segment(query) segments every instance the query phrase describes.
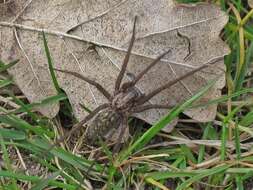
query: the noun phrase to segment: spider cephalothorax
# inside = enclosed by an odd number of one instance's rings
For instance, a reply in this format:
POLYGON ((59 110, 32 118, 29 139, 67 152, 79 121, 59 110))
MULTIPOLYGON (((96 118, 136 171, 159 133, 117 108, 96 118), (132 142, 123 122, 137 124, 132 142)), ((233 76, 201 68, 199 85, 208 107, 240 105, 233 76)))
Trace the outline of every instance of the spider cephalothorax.
POLYGON ((131 110, 135 105, 139 98, 140 99, 142 97, 142 93, 136 88, 135 87, 131 87, 128 89, 123 90, 125 91, 120 91, 119 93, 115 95, 112 101, 111 107, 116 111, 125 112, 125 113, 130 112, 131 112, 131 110))
POLYGON ((61 139, 58 140, 58 142, 70 135, 75 131, 88 122, 87 126, 86 135, 86 142, 91 143, 97 141, 99 137, 104 137, 112 128, 121 128, 118 138, 119 142, 123 136, 124 132, 127 127, 127 122, 130 115, 141 112, 151 109, 167 109, 171 107, 170 105, 157 105, 149 104, 148 101, 156 95, 162 91, 172 86, 181 80, 205 68, 211 64, 216 62, 217 60, 213 60, 197 68, 196 68, 172 81, 170 81, 147 94, 141 94, 135 86, 138 81, 154 66, 160 61, 160 59, 170 52, 170 50, 164 51, 166 52, 159 56, 151 63, 145 68, 139 74, 135 76, 133 80, 122 84, 122 80, 125 74, 127 66, 131 52, 135 39, 135 35, 136 17, 135 18, 133 32, 129 46, 125 57, 123 61, 122 67, 116 80, 113 94, 111 94, 98 83, 78 73, 64 70, 56 69, 55 70, 65 73, 70 74, 81 79, 94 86, 105 96, 108 101, 108 103, 101 105, 94 110, 80 122, 74 126, 72 130, 65 136, 61 139))

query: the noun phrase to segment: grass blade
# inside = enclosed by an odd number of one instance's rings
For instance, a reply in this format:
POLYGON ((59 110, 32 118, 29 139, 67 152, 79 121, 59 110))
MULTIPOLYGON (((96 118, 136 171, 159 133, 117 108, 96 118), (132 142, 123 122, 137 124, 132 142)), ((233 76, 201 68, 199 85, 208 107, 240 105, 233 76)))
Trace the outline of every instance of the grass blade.
MULTIPOLYGON (((8 171, 12 171, 13 170, 11 164, 11 162, 9 158, 7 150, 5 145, 4 140, 1 134, 0 133, 0 138, 1 150, 3 153, 3 159, 5 167, 8 171)), ((11 180, 11 184, 12 183, 10 187, 11 187, 11 190, 18 190, 17 182, 16 180, 12 178, 11 180)))
MULTIPOLYGON (((30 176, 15 172, 10 171, 6 171, 0 170, 0 176, 8 178, 21 180, 28 181, 34 183, 36 183, 40 181, 41 179, 39 177, 35 176, 30 176)), ((78 187, 70 184, 67 184, 53 180, 54 181, 49 181, 49 185, 50 185, 60 188, 71 190, 76 190, 77 188, 78 187)))
POLYGON ((6 87, 7 86, 11 84, 12 84, 12 80, 8 79, 4 79, 6 80, 1 80, 0 83, 0 88, 6 87))
POLYGON ((200 174, 194 176, 184 182, 179 186, 175 189, 178 190, 185 190, 193 183, 199 181, 203 178, 209 176, 210 176, 221 173, 222 172, 223 172, 229 168, 231 166, 225 165, 222 166, 213 168, 200 173, 200 174))
POLYGON ((19 60, 15 60, 9 63, 10 64, 5 64, 4 62, 0 60, 0 72, 3 72, 10 68, 19 62, 19 60))
POLYGON ((48 105, 53 103, 63 101, 61 100, 66 100, 67 98, 66 94, 64 93, 59 94, 54 96, 48 97, 41 101, 42 102, 37 102, 29 104, 23 104, 25 105, 19 108, 14 111, 7 113, 6 114, 6 115, 22 113, 25 112, 30 111, 35 108, 41 106, 43 106, 48 105))
POLYGON ((39 190, 43 189, 49 185, 50 181, 54 180, 57 176, 59 176, 61 172, 60 171, 56 171, 58 172, 55 172, 49 176, 45 179, 40 180, 36 185, 31 188, 31 190, 39 190))
POLYGON ((53 67, 53 63, 52 59, 48 45, 45 34, 44 32, 42 33, 43 37, 43 41, 46 55, 49 67, 50 74, 55 88, 58 93, 61 93, 62 91, 57 80, 53 67))
POLYGON ((26 137, 25 133, 22 131, 13 130, 9 129, 0 128, 0 134, 4 139, 19 140, 24 140, 26 137))

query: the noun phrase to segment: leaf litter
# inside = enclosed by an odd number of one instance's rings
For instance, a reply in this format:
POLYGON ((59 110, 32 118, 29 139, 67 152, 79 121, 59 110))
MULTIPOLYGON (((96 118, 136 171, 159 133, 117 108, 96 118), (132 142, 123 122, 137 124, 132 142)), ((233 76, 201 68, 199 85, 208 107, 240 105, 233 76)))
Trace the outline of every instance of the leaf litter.
MULTIPOLYGON (((10 72, 19 86, 30 102, 36 102, 56 94, 47 67, 46 57, 43 51, 42 35, 40 31, 46 31, 50 50, 56 68, 78 72, 88 77, 93 78, 111 92, 116 77, 121 66, 122 60, 126 52, 131 34, 132 22, 135 15, 139 16, 137 24, 136 40, 130 60, 128 73, 135 74, 159 55, 166 49, 171 49, 171 53, 167 56, 136 85, 142 93, 147 93, 156 87, 194 68, 211 60, 228 54, 229 50, 225 43, 219 37, 220 31, 227 22, 227 15, 214 5, 206 4, 201 4, 197 6, 185 6, 176 4, 172 1, 159 1, 155 3, 151 0, 145 1, 59 1, 49 2, 27 1, 20 1, 11 1, 7 6, 12 7, 12 15, 3 16, 0 23, 1 39, 1 57, 5 60, 9 60, 16 56, 20 57, 20 61, 10 72)), ((220 90, 224 85, 224 66, 223 61, 219 61, 216 65, 183 81, 152 99, 149 103, 160 104, 177 104, 193 94, 213 78, 220 77, 214 88, 201 101, 211 100, 220 96, 220 90)), ((88 114, 80 107, 80 103, 92 109, 106 101, 98 91, 86 83, 68 75, 60 73, 58 79, 61 87, 67 94, 76 116, 79 120, 88 114)), ((205 108, 192 109, 184 112, 195 120, 204 121, 209 121, 214 119, 216 111, 216 105, 212 105, 205 108)), ((168 112, 165 110, 151 110, 136 116, 152 124, 168 112)), ((40 112, 49 117, 54 117, 58 112, 60 105, 56 104, 41 108, 40 112)))
MULTIPOLYGON (((19 57, 20 62, 9 70, 15 81, 26 96, 30 102, 38 102, 57 93, 51 80, 43 45, 42 30, 46 33, 51 54, 56 68, 74 71, 94 79, 105 87, 108 91, 112 92, 115 79, 118 74, 130 40, 133 21, 134 16, 138 16, 136 40, 130 60, 127 74, 124 79, 126 81, 131 79, 165 50, 171 49, 171 53, 164 57, 137 85, 138 89, 144 93, 148 93, 155 88, 184 74, 192 69, 200 66, 211 60, 221 58, 230 52, 227 46, 218 36, 228 19, 227 15, 214 5, 202 4, 191 6, 179 5, 169 0, 162 0, 156 1, 152 0, 140 1, 127 0, 93 1, 88 0, 82 1, 78 0, 72 1, 48 1, 20 0, 18 1, 10 1, 5 5, 0 5, 0 44, 0 57, 8 62, 19 57)), ((157 104, 176 104, 184 101, 213 79, 219 78, 218 83, 200 100, 201 104, 214 99, 220 96, 224 83, 224 64, 222 59, 213 66, 186 79, 155 97, 151 99, 150 103, 157 104)), ((106 102, 102 94, 90 85, 67 74, 57 73, 57 78, 61 87, 66 93, 74 110, 76 117, 80 120, 87 115, 80 105, 81 104, 93 109, 106 102)), ((204 108, 193 109, 185 111, 187 115, 198 121, 204 122, 213 120, 216 114, 217 105, 212 105, 204 108)), ((153 124, 168 112, 164 110, 151 110, 135 116, 149 123, 153 124)), ((59 104, 43 106, 38 111, 49 117, 53 117, 59 112, 59 104)))

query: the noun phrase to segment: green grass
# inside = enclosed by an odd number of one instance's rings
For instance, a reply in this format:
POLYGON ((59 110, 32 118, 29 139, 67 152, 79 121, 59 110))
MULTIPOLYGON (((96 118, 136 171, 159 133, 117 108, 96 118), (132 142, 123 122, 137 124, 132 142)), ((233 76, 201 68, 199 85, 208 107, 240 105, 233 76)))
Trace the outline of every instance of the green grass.
MULTIPOLYGON (((221 35, 223 39, 231 47, 231 53, 225 57, 226 73, 226 86, 222 92, 222 96, 205 104, 192 104, 198 99, 213 85, 214 81, 210 81, 210 83, 189 99, 172 109, 168 114, 155 124, 147 129, 134 119, 129 122, 132 128, 137 129, 130 142, 123 148, 119 154, 113 157, 110 148, 104 144, 98 152, 102 152, 104 157, 95 161, 88 159, 93 153, 83 149, 87 152, 73 152, 73 143, 63 142, 49 151, 49 147, 54 143, 56 139, 63 135, 63 128, 58 124, 62 122, 59 116, 53 119, 45 118, 33 110, 38 106, 60 102, 65 116, 71 118, 75 121, 66 95, 61 89, 54 71, 53 62, 47 42, 47 36, 43 33, 43 41, 52 81, 58 94, 36 103, 31 104, 10 90, 14 83, 10 76, 2 75, 6 70, 16 64, 18 60, 7 63, 0 61, 0 89, 8 92, 0 96, 12 103, 1 103, 0 126, 1 163, 0 176, 0 189, 15 190, 24 187, 35 190, 48 188, 73 190, 78 189, 88 189, 93 186, 99 189, 104 188, 116 190, 130 187, 134 189, 138 186, 142 189, 166 190, 170 189, 187 190, 206 189, 204 190, 219 189, 229 190, 238 189, 253 189, 253 151, 251 146, 253 133, 252 125, 253 121, 252 76, 250 72, 252 67, 253 55, 253 39, 252 18, 253 12, 248 6, 246 1, 234 0, 229 1, 221 0, 212 0, 229 14, 229 21, 221 35), (202 107, 215 103, 219 104, 216 121, 206 123, 189 123, 181 121, 169 135, 160 131, 185 110, 194 107, 202 107), (32 173, 31 167, 35 167, 36 175, 32 173), (159 144, 161 137, 164 144, 159 144)), ((82 140, 81 135, 74 138, 76 144, 81 144, 82 140)), ((179 0, 184 3, 197 2, 206 2, 195 0, 179 0)))

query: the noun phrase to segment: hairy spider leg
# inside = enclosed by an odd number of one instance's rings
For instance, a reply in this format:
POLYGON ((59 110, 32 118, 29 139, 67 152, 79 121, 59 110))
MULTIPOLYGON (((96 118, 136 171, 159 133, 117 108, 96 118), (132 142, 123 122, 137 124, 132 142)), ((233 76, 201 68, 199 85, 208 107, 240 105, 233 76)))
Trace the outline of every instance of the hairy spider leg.
POLYGON ((138 113, 151 109, 170 109, 174 107, 176 105, 170 105, 154 104, 147 104, 149 105, 138 106, 133 108, 132 113, 138 113))
POLYGON ((109 107, 109 104, 105 103, 107 104, 103 104, 99 106, 90 113, 82 120, 73 126, 71 130, 63 136, 61 138, 57 139, 55 143, 51 145, 47 151, 48 153, 51 150, 60 143, 64 141, 64 140, 68 138, 75 132, 79 129, 86 123, 96 115, 97 113, 106 108, 109 107))
POLYGON ((118 152, 119 152, 121 139, 122 139, 125 132, 128 126, 128 117, 126 116, 124 116, 120 127, 120 132, 118 138, 117 138, 115 146, 114 145, 112 153, 114 154, 118 152))
POLYGON ((170 52, 172 51, 170 50, 169 50, 165 52, 159 56, 152 62, 142 71, 130 82, 127 82, 122 85, 122 89, 124 90, 128 88, 133 87, 143 76, 145 74, 154 66, 166 55, 170 52))
POLYGON ((109 101, 112 100, 112 97, 110 93, 98 83, 91 79, 80 74, 76 72, 64 70, 54 68, 54 70, 64 73, 66 73, 76 77, 90 84, 91 85, 95 86, 99 92, 101 92, 109 101))
POLYGON ((121 83, 124 76, 131 53, 132 48, 135 40, 135 32, 137 16, 135 16, 133 30, 132 35, 129 46, 127 52, 127 53, 123 61, 123 62, 122 66, 115 83, 115 89, 114 94, 117 94, 120 88, 121 83))
POLYGON ((141 105, 145 103, 151 99, 153 97, 162 91, 168 88, 169 88, 175 84, 179 81, 180 81, 188 77, 201 70, 202 70, 212 64, 216 62, 222 58, 217 58, 215 59, 214 59, 197 68, 194 69, 179 77, 178 77, 172 81, 169 81, 169 82, 165 84, 160 87, 159 87, 143 97, 137 101, 137 105, 141 105))

